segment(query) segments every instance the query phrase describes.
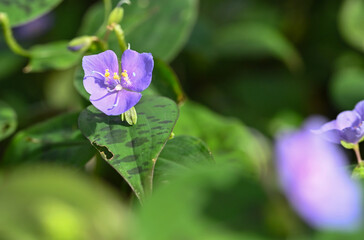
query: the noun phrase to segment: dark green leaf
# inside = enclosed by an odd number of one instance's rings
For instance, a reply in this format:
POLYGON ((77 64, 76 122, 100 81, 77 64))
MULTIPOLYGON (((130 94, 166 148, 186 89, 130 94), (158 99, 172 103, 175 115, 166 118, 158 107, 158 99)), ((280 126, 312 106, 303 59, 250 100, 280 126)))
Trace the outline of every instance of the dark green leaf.
POLYGON ((23 24, 35 19, 46 13, 50 11, 59 4, 63 0, 31 0, 33 1, 25 0, 0 0, 0 12, 4 12, 8 15, 10 22, 11 26, 23 24))
POLYGON ((197 104, 187 100, 181 107, 180 111, 181 111, 180 117, 175 127, 174 132, 177 135, 183 134, 190 135, 200 138, 207 143, 217 163, 237 163, 243 166, 245 171, 261 171, 266 164, 269 158, 270 151, 265 140, 257 133, 255 133, 245 126, 238 120, 224 117, 215 113, 203 106, 197 104))
POLYGON ((0 101, 0 140, 1 140, 7 137, 13 133, 16 129, 17 125, 17 116, 15 112, 9 105, 2 101, 0 101))
POLYGON ((48 70, 61 70, 69 68, 73 66, 80 61, 81 57, 81 53, 72 52, 67 49, 68 42, 64 41, 55 42, 43 45, 38 45, 31 48, 30 51, 31 55, 29 64, 25 67, 24 72, 38 72, 48 70))
POLYGON ((241 24, 231 25, 222 29, 216 33, 216 37, 214 39, 215 45, 215 49, 220 56, 232 57, 237 56, 241 57, 242 56, 254 58, 260 57, 271 56, 283 61, 291 70, 296 70, 302 68, 302 61, 298 53, 292 44, 276 29, 268 25, 253 23, 245 23, 241 24))
POLYGON ((62 115, 38 124, 20 132, 15 135, 5 153, 2 163, 5 165, 11 165, 23 163, 44 162, 57 163, 57 164, 74 166, 82 168, 88 160, 90 160, 95 153, 94 149, 92 147, 77 128, 77 121, 78 113, 74 113, 70 114, 62 115))
MULTIPOLYGON (((139 52, 151 52, 153 56, 161 59, 165 61, 169 61, 173 59, 186 42, 197 17, 197 0, 172 1, 168 0, 164 0, 140 1, 134 1, 129 5, 123 5, 125 14, 121 25, 125 33, 126 41, 131 44, 131 48, 139 52)), ((92 7, 86 16, 81 29, 81 35, 88 34, 95 34, 103 19, 103 9, 99 4, 92 7)), ((110 44, 110 48, 119 53, 120 51, 116 38, 111 33, 110 44)), ((114 3, 119 2, 114 0, 114 3)))
POLYGON ((153 71, 153 76, 152 81, 150 87, 146 91, 146 93, 151 92, 167 97, 173 100, 179 104, 185 100, 185 96, 182 89, 178 79, 176 75, 169 65, 160 60, 155 59, 155 63, 153 71))
POLYGON ((108 116, 98 110, 94 107, 90 106, 81 113, 79 119, 79 126, 82 132, 96 148, 107 162, 118 171, 121 176, 126 180, 134 191, 137 197, 142 201, 146 193, 151 190, 153 178, 153 171, 155 163, 161 151, 170 135, 178 117, 178 109, 176 105, 173 101, 166 98, 153 96, 144 96, 140 102, 135 106, 138 117, 138 121, 136 125, 131 126, 124 122, 121 122, 120 116, 108 116))
POLYGON ((193 169, 197 167, 202 167, 205 165, 211 165, 214 161, 212 156, 210 152, 205 143, 201 140, 197 138, 189 136, 178 136, 168 141, 166 145, 163 149, 157 161, 154 173, 155 178, 154 182, 168 182, 174 175, 178 175, 186 171, 186 170, 193 169))

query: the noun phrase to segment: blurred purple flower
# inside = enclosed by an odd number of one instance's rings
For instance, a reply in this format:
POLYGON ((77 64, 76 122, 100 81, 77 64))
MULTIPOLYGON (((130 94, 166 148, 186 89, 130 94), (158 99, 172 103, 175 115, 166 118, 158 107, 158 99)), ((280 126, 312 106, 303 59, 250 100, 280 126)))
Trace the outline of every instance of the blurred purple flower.
POLYGON ((319 134, 325 139, 331 142, 338 143, 342 141, 355 144, 359 142, 364 136, 364 101, 360 101, 360 102, 356 104, 354 110, 341 112, 337 117, 336 120, 333 120, 325 124, 318 130, 313 130, 314 133, 319 134))
POLYGON ((113 51, 109 50, 96 55, 91 55, 83 57, 82 64, 85 74, 84 81, 83 81, 86 91, 91 94, 90 99, 91 103, 98 109, 108 115, 120 115, 128 110, 138 103, 142 95, 140 92, 146 89, 150 84, 152 77, 152 73, 154 65, 153 56, 149 53, 140 53, 129 49, 124 51, 121 62, 121 71, 119 74, 119 65, 117 57, 113 51))
POLYGON ((17 26, 12 29, 14 35, 16 39, 21 40, 32 40, 37 38, 41 36, 50 30, 54 24, 54 16, 51 12, 24 24, 17 26))
POLYGON ((307 124, 304 129, 295 132, 283 134, 278 138, 276 146, 276 161, 277 169, 283 189, 289 201, 298 214, 308 223, 314 227, 321 229, 332 230, 353 230, 360 224, 362 211, 361 206, 361 190, 358 185, 350 176, 344 167, 347 160, 345 156, 337 146, 322 139, 318 136, 310 132, 309 128, 317 126, 317 119, 307 124))

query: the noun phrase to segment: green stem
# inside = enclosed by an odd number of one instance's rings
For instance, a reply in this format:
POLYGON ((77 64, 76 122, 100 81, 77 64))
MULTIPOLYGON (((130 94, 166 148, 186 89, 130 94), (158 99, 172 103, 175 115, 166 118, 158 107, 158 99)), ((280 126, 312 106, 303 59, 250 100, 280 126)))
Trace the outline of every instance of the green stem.
POLYGON ((357 144, 355 144, 353 148, 354 152, 355 152, 358 164, 358 166, 361 166, 362 165, 362 161, 360 152, 359 145, 357 144))
POLYGON ((17 42, 13 36, 9 21, 8 17, 6 13, 1 13, 0 11, 0 24, 2 25, 6 42, 11 50, 15 53, 22 56, 26 57, 30 57, 30 52, 21 47, 17 42))
POLYGON ((114 29, 114 31, 117 37, 118 42, 122 52, 123 52, 127 49, 127 45, 126 45, 124 32, 119 24, 116 24, 113 29, 114 29))
POLYGON ((104 19, 102 24, 98 30, 96 35, 98 35, 99 37, 100 33, 101 35, 103 31, 106 27, 108 23, 108 18, 110 13, 112 9, 112 4, 111 0, 103 0, 104 4, 104 19))

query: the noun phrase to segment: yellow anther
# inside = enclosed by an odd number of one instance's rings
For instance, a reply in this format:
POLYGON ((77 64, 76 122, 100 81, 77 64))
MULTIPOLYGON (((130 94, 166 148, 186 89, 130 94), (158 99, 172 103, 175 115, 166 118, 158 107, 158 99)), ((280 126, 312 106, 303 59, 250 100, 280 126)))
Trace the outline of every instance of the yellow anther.
POLYGON ((106 69, 105 72, 105 77, 109 77, 110 76, 109 69, 106 69))
POLYGON ((121 75, 125 81, 129 83, 130 78, 129 80, 129 78, 126 70, 123 70, 123 73, 122 71, 121 75))
POLYGON ((120 79, 119 75, 115 72, 113 78, 113 79, 117 80, 121 80, 120 79))

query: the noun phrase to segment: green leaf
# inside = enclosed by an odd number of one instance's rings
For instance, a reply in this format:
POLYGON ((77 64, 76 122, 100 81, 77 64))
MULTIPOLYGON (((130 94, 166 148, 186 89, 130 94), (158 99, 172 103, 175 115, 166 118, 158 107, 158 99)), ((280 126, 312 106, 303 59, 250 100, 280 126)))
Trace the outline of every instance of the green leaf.
MULTIPOLYGON (((182 239, 209 239, 214 240, 239 239, 248 240, 264 239, 263 236, 267 234, 268 228, 264 228, 266 212, 269 208, 268 200, 261 185, 254 179, 242 176, 241 171, 228 169, 224 166, 217 167, 212 166, 203 168, 195 169, 167 184, 158 188, 139 210, 137 215, 138 227, 138 234, 142 236, 141 239, 159 240, 182 239)), ((276 239, 285 239, 283 237, 276 239)))
POLYGON ((276 29, 268 25, 256 23, 241 23, 233 25, 223 28, 217 32, 215 38, 214 38, 216 54, 227 57, 242 56, 254 58, 261 57, 272 56, 280 60, 286 64, 288 68, 294 71, 302 68, 302 61, 294 46, 276 29))
POLYGON ((29 64, 25 67, 24 72, 39 72, 47 70, 63 70, 71 67, 78 63, 81 59, 81 53, 76 52, 72 52, 67 49, 68 42, 65 41, 55 42, 47 44, 34 46, 30 50, 31 55, 29 64))
POLYGON ((363 83, 364 70, 363 68, 352 66, 354 67, 343 68, 339 69, 333 74, 333 78, 330 84, 330 94, 332 99, 336 105, 341 109, 352 109, 358 101, 364 99, 364 81, 363 83))
POLYGON ((61 0, 31 0, 33 1, 25 0, 2 0, 0 3, 0 12, 4 12, 8 14, 11 26, 14 26, 26 23, 39 17, 50 11, 63 1, 61 0))
MULTIPOLYGON (((197 17, 197 0, 172 1, 168 0, 155 0, 151 1, 135 0, 129 5, 123 5, 124 10, 124 16, 121 25, 125 33, 126 41, 131 44, 131 48, 139 52, 151 52, 155 58, 159 58, 165 61, 169 61, 173 59, 181 49, 187 40, 197 17)), ((103 10, 99 3, 87 12, 82 26, 80 35, 95 34, 103 19, 103 10)), ((109 43, 112 50, 120 53, 120 49, 115 37, 111 33, 109 43)), ((114 1, 115 4, 119 1, 114 1)))
POLYGON ((180 116, 174 130, 175 135, 191 135, 200 138, 205 141, 211 150, 216 162, 224 164, 229 163, 235 163, 243 167, 244 171, 248 171, 259 172, 263 170, 270 156, 270 150, 266 141, 257 131, 254 131, 243 125, 239 120, 225 117, 215 113, 203 106, 187 100, 181 107, 180 112, 180 116))
POLYGON ((122 204, 117 194, 113 192, 105 185, 83 175, 79 172, 72 171, 62 168, 36 166, 32 165, 31 167, 18 169, 14 171, 7 171, 5 175, 0 176, 0 187, 1 191, 0 198, 0 225, 1 239, 13 240, 17 239, 28 240, 43 240, 58 239, 79 240, 102 239, 108 240, 115 239, 129 239, 126 235, 130 231, 131 223, 128 212, 122 204))
POLYGON ((61 115, 21 131, 15 135, 5 153, 2 164, 7 165, 12 165, 24 163, 44 162, 55 163, 62 165, 69 165, 81 168, 83 168, 86 162, 91 159, 95 152, 93 148, 77 128, 77 121, 78 113, 61 115))
POLYGON ((82 132, 96 148, 104 159, 126 180, 133 190, 138 198, 143 201, 145 195, 151 191, 153 178, 153 170, 158 157, 170 135, 178 117, 178 109, 176 105, 173 101, 163 97, 144 96, 139 103, 135 106, 138 117, 138 121, 136 125, 131 126, 124 122, 121 122, 120 116, 108 116, 91 106, 80 113, 79 120, 79 127, 82 132))
POLYGON ((349 43, 358 49, 364 51, 364 31, 363 27, 364 23, 364 2, 361 0, 345 0, 342 5, 340 14, 339 19, 339 25, 341 33, 348 43, 349 43))
POLYGON ((161 60, 155 59, 155 63, 153 71, 153 76, 151 84, 149 88, 145 91, 148 95, 149 92, 170 98, 179 104, 183 102, 186 98, 183 91, 178 78, 170 66, 161 60))
POLYGON ((214 161, 210 151, 205 143, 201 140, 195 137, 187 136, 177 136, 167 142, 160 155, 156 164, 154 174, 155 179, 154 182, 168 182, 174 175, 178 175, 188 170, 207 165, 211 165, 214 161))
POLYGON ((0 140, 4 139, 10 135, 16 130, 17 124, 17 117, 16 113, 9 105, 2 101, 0 101, 0 140))

